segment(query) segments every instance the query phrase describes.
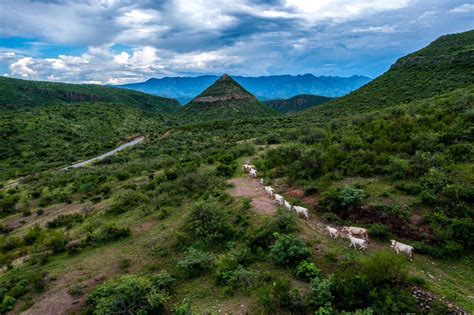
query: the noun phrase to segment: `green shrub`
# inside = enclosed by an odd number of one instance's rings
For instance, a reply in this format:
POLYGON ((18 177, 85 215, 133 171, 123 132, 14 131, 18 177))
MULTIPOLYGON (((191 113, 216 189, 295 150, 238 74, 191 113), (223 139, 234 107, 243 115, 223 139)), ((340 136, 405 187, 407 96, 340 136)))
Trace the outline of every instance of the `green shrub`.
POLYGON ((321 270, 318 269, 313 262, 307 261, 303 261, 297 265, 295 272, 295 275, 300 279, 306 280, 308 281, 312 280, 316 278, 320 278, 321 274, 321 270))
POLYGON ((206 272, 211 268, 213 264, 214 258, 211 254, 195 249, 191 247, 185 253, 183 258, 179 261, 178 261, 177 265, 184 273, 188 277, 194 277, 206 272))
POLYGON ((234 164, 224 164, 220 163, 216 168, 216 172, 217 176, 218 176, 227 177, 225 178, 231 177, 234 173, 236 169, 236 165, 234 164))
POLYGON ((410 292, 407 288, 409 284, 408 279, 408 272, 406 258, 389 251, 381 251, 365 258, 358 264, 352 264, 344 270, 335 273, 332 282, 331 292, 334 297, 333 306, 339 310, 352 311, 369 307, 373 309, 375 313, 389 313, 412 312, 416 312, 416 303, 410 292))
POLYGON ((233 233, 232 227, 228 221, 228 213, 220 207, 215 202, 207 201, 201 201, 195 204, 194 204, 186 220, 185 226, 185 230, 191 237, 213 243, 228 239, 233 233))
POLYGON ((343 213, 349 212, 354 210, 360 208, 366 196, 363 190, 358 188, 348 187, 341 188, 337 187, 338 188, 332 188, 323 193, 319 202, 319 206, 326 211, 330 212, 343 213))
POLYGON ((293 267, 297 265, 302 261, 311 257, 311 249, 304 244, 300 239, 294 236, 290 235, 279 235, 275 243, 270 247, 270 252, 273 259, 276 264, 280 266, 289 267, 293 267))
POLYGON ((321 308, 326 308, 331 307, 334 298, 331 292, 332 282, 331 278, 326 279, 322 280, 318 278, 314 278, 311 282, 310 287, 310 291, 308 295, 308 305, 317 310, 321 308))
POLYGON ((144 204, 148 202, 148 198, 145 195, 135 191, 130 191, 123 194, 119 195, 112 205, 107 211, 108 213, 115 214, 119 214, 127 212, 135 209, 144 204))
POLYGON ((370 237, 384 241, 389 240, 392 236, 392 234, 388 228, 388 227, 382 224, 371 224, 369 228, 368 229, 368 233, 370 237))
POLYGON ((32 245, 33 244, 38 240, 41 235, 42 230, 41 229, 38 225, 36 225, 30 228, 29 228, 27 232, 23 237, 24 242, 28 245, 32 245))
POLYGON ((278 208, 276 215, 272 217, 269 227, 273 233, 288 234, 297 231, 297 220, 296 216, 292 212, 282 208, 278 208))
POLYGON ((300 293, 297 289, 291 290, 291 286, 289 281, 285 280, 277 279, 271 285, 267 285, 260 288, 257 292, 258 303, 262 306, 266 314, 272 314, 279 313, 277 309, 283 309, 291 312, 292 313, 303 313, 305 306, 300 293))
POLYGON ((191 304, 190 300, 188 298, 184 298, 180 303, 174 305, 173 309, 174 315, 192 315, 191 304))
POLYGON ((150 276, 150 280, 153 284, 154 287, 160 290, 164 290, 170 292, 176 280, 167 272, 166 271, 162 271, 157 275, 150 276))
POLYGON ((342 223, 342 219, 336 214, 331 212, 326 212, 322 215, 322 219, 327 222, 329 223, 340 224, 342 223))
POLYGON ((83 221, 83 216, 80 214, 72 214, 68 215, 60 215, 47 223, 47 227, 50 228, 54 228, 63 227, 70 228, 74 225, 83 221))
POLYGON ((167 293, 156 288, 148 278, 136 276, 124 276, 117 280, 112 280, 105 283, 96 288, 88 297, 87 302, 93 314, 145 314, 149 313, 156 314, 164 314, 166 306, 170 298, 167 293))

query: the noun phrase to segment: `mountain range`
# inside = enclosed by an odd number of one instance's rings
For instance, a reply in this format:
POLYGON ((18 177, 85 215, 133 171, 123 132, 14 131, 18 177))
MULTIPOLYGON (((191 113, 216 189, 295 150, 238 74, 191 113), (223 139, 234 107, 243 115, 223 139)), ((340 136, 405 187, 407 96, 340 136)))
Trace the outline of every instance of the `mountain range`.
MULTIPOLYGON (((327 76, 315 76, 311 74, 305 74, 303 75, 279 75, 254 77, 232 76, 232 78, 260 100, 281 99, 286 99, 301 94, 311 94, 332 97, 337 97, 345 95, 355 90, 369 82, 372 78, 356 75, 349 77, 327 76)), ((177 99, 181 104, 185 104, 218 79, 220 77, 213 75, 205 75, 207 76, 189 77, 176 77, 152 78, 144 82, 120 85, 118 87, 139 91, 155 95, 177 99)))

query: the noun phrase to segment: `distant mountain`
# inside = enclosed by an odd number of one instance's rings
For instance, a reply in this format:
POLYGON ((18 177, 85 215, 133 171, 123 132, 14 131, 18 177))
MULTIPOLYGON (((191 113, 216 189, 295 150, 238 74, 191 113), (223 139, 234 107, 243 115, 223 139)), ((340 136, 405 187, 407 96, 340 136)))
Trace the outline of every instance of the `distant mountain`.
POLYGON ((311 107, 317 105, 327 102, 333 99, 333 98, 315 95, 303 94, 304 95, 299 95, 292 97, 288 99, 282 99, 263 101, 264 104, 273 109, 279 112, 284 114, 289 113, 300 111, 311 107))
POLYGON ((27 108, 50 105, 91 102, 111 103, 124 105, 152 112, 163 113, 168 113, 175 112, 180 106, 179 102, 173 99, 162 97, 154 96, 140 92, 96 85, 58 83, 54 82, 33 81, 9 78, 5 77, 0 77, 0 109, 12 109, 27 108))
MULTIPOLYGON (((368 84, 346 96, 314 108, 307 110, 323 119, 339 116, 343 114, 353 114, 376 109, 414 101, 435 96, 441 93, 445 93, 474 84, 474 30, 466 32, 443 36, 437 39, 425 48, 401 58, 385 73, 372 81, 368 84)), ((309 115, 305 111, 304 115, 309 115)))
POLYGON ((181 109, 182 113, 191 120, 197 119, 202 120, 210 120, 254 118, 277 115, 277 113, 259 102, 252 94, 247 91, 227 74, 225 74, 181 109))
MULTIPOLYGON (((254 95, 260 100, 279 99, 285 99, 296 95, 305 94, 311 94, 332 97, 337 97, 345 95, 369 82, 372 79, 362 76, 341 77, 333 76, 323 76, 317 77, 311 74, 294 76, 290 75, 283 75, 252 77, 235 76, 233 78, 247 90, 254 95)), ((187 77, 167 77, 160 79, 153 78, 141 83, 126 84, 118 86, 124 88, 135 90, 151 94, 174 98, 179 100, 183 104, 187 102, 219 78, 216 76, 207 75, 209 76, 187 77)))

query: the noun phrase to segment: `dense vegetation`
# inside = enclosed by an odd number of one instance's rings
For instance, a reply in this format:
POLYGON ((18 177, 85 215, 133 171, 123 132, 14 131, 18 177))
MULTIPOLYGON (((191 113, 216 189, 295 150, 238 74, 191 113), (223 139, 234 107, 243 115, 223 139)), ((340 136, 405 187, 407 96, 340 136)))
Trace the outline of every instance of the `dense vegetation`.
POLYGON ((288 99, 280 99, 264 101, 263 103, 269 107, 283 114, 293 113, 299 111, 301 111, 320 104, 330 101, 333 98, 327 97, 307 94, 303 94, 292 97, 288 99))
MULTIPOLYGON (((300 115, 257 117, 246 115, 234 120, 214 120, 228 113, 224 108, 210 112, 208 119, 177 118, 110 104, 82 104, 48 107, 27 118, 28 111, 20 111, 2 121, 8 131, 21 126, 1 148, 11 146, 33 161, 24 160, 26 170, 60 160, 61 156, 39 138, 54 139, 64 155, 94 154, 96 134, 102 134, 105 143, 113 144, 114 135, 124 138, 140 133, 147 136, 146 143, 128 149, 88 167, 62 172, 41 172, 24 177, 20 185, 0 190, 0 312, 16 313, 28 308, 40 314, 45 301, 68 310, 103 314, 111 311, 137 314, 231 312, 302 314, 388 314, 421 312, 411 292, 413 288, 434 292, 447 300, 434 302, 431 307, 432 314, 447 314, 447 302, 455 303, 472 312, 474 305, 469 297, 474 288, 472 262, 473 255, 474 169, 473 153, 474 83, 472 79, 455 90, 450 86, 438 93, 432 91, 411 101, 392 93, 391 105, 371 110, 353 105, 346 113, 336 110, 331 120, 314 122, 328 113, 326 108, 315 116, 316 110, 330 105, 319 105, 300 115), (251 199, 229 195, 229 180, 246 176, 240 167, 247 159, 256 165, 260 176, 293 204, 310 208, 310 221, 305 222, 283 208, 269 213, 260 213, 253 208, 251 199), (365 226, 369 229, 369 248, 365 252, 348 249, 347 239, 330 239, 324 231, 325 224, 365 226), (411 262, 390 250, 388 242, 392 238, 415 246, 415 260, 411 262), (76 152, 62 145, 74 141, 77 136, 85 143, 76 152), (52 128, 61 128, 72 137, 64 138, 52 128), (96 133, 98 121, 106 121, 108 126, 96 133), (33 132, 38 122, 43 122, 44 131, 33 132), (76 305, 64 300, 65 289, 76 305), (90 127, 87 132, 73 129, 84 125, 90 127), (74 309, 83 301, 84 309, 74 309), (43 155, 30 154, 43 149, 43 155)), ((239 94, 241 89, 218 90, 204 96, 239 94)), ((378 90, 366 87, 366 97, 377 99, 378 90)), ((15 164, 9 157, 5 166, 9 171, 15 164)), ((464 71, 451 64, 452 73, 464 71)))
POLYGON ((1 149, 0 156, 0 181, 21 176, 39 171, 68 165, 80 160, 92 157, 114 148, 127 139, 156 130, 161 130, 170 119, 158 114, 151 113, 118 104, 111 104, 94 102, 69 105, 54 105, 38 108, 1 111, 0 126, 1 137, 0 142, 1 149))

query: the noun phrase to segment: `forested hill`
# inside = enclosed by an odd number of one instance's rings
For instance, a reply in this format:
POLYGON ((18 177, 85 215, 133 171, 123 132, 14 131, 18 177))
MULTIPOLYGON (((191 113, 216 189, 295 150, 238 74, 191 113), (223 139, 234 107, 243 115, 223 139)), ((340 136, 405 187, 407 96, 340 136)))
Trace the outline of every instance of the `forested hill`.
POLYGON ((328 97, 308 94, 299 95, 286 99, 279 99, 264 101, 263 103, 267 106, 283 114, 295 112, 300 111, 329 101, 333 98, 328 97))
POLYGON ((17 109, 66 103, 96 102, 121 104, 152 112, 161 113, 170 113, 175 111, 180 108, 179 102, 173 99, 149 95, 141 92, 134 91, 88 84, 69 84, 52 82, 34 81, 0 77, 0 109, 17 109))
POLYGON ((340 115, 367 111, 397 104, 419 100, 467 86, 474 83, 474 29, 467 32, 443 36, 439 38, 426 47, 418 51, 401 58, 385 73, 361 88, 346 96, 323 105, 308 110, 308 114, 314 115, 318 118, 327 117, 335 117, 340 115))
POLYGON ((253 95, 246 90, 228 75, 224 74, 215 82, 196 97, 188 104, 183 107, 181 114, 186 121, 205 120, 222 120, 233 119, 256 118, 272 116, 277 115, 277 112, 260 103, 253 95))

